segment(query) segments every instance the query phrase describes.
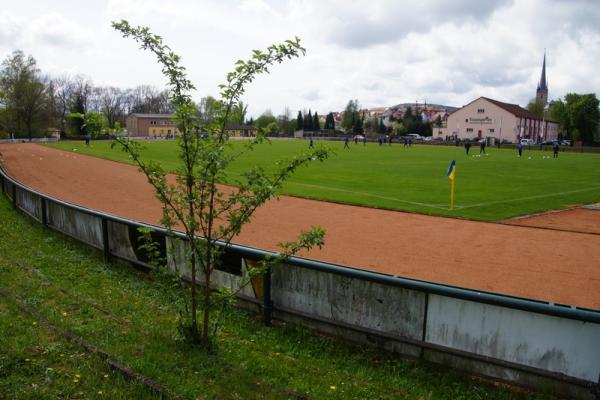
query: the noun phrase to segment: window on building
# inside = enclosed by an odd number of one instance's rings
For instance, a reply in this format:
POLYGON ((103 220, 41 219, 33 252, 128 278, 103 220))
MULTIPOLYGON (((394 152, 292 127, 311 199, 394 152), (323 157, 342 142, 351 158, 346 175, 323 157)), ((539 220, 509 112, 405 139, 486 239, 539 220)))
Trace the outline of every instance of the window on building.
POLYGON ((478 108, 477 113, 481 113, 480 114, 485 112, 485 110, 483 109, 479 109, 478 108))
POLYGON ((489 131, 490 133, 494 133, 495 131, 495 129, 494 128, 490 128, 489 131))
POLYGON ((470 121, 467 119, 465 119, 465 123, 468 123, 470 121))
POLYGON ((469 132, 473 132, 473 128, 467 128, 466 131, 469 132))

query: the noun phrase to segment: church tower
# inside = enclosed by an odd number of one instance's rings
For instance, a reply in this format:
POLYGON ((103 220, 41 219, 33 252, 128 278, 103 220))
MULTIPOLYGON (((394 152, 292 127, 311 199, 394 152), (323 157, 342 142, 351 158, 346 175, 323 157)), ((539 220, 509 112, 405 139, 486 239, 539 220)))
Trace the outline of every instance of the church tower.
POLYGON ((536 102, 540 102, 545 105, 547 104, 548 100, 548 89, 546 75, 546 67, 545 52, 544 54, 543 63, 540 81, 539 81, 536 92, 536 102))

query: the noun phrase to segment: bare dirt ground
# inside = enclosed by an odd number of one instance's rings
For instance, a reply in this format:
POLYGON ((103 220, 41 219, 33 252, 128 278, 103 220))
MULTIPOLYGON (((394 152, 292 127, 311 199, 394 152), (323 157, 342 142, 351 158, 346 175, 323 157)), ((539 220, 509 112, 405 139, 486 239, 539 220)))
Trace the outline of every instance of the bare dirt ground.
MULTIPOLYGON (((600 310, 600 235, 595 234, 461 220, 337 204, 283 196, 278 200, 270 201, 256 213, 255 218, 235 241, 241 244, 269 250, 277 250, 277 243, 294 239, 298 232, 313 225, 322 225, 327 231, 325 248, 302 255, 327 262, 444 284, 600 310)), ((132 166, 32 144, 0 145, 6 169, 13 177, 31 188, 66 201, 146 223, 157 224, 161 214, 159 204, 144 177, 132 166)), ((597 233, 598 227, 591 223, 590 230, 597 233)))
MULTIPOLYGON (((514 225, 534 227, 569 231, 574 232, 597 234, 600 235, 600 209, 575 208, 567 210, 551 212, 520 218, 516 218, 504 221, 504 223, 514 225)), ((597 261, 600 265, 600 260, 597 261)))

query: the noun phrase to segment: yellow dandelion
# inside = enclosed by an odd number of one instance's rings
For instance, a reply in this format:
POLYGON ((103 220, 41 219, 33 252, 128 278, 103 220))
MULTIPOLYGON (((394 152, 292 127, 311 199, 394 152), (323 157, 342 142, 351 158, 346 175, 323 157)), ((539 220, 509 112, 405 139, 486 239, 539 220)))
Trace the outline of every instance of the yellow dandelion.
POLYGON ((68 317, 68 313, 65 311, 61 314, 66 317, 67 315, 68 317))
POLYGON ((76 374, 75 376, 76 378, 80 378, 81 377, 80 374, 76 374))
POLYGON ((28 358, 25 359, 26 362, 30 362, 30 359, 28 358))
POLYGON ((109 375, 108 374, 104 374, 104 376, 103 376, 105 379, 109 377, 109 375))
POLYGON ((33 320, 32 325, 36 326, 34 325, 37 325, 37 323, 38 322, 34 321, 33 320))
POLYGON ((65 355, 61 353, 60 356, 60 357, 64 357, 65 355))
POLYGON ((332 385, 330 387, 331 390, 336 390, 337 389, 336 386, 332 385))
POLYGON ((97 394, 102 395, 103 393, 102 389, 101 391, 100 389, 97 393, 97 394))
POLYGON ((79 381, 79 379, 73 379, 72 382, 74 383, 78 383, 79 381))

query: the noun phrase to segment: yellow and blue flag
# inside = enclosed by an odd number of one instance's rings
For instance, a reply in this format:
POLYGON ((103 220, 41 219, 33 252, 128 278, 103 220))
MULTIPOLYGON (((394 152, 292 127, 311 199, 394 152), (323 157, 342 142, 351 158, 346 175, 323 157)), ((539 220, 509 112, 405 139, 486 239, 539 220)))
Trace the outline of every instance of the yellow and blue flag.
POLYGON ((456 169, 455 163, 456 164, 455 160, 452 160, 447 171, 446 176, 452 181, 454 181, 455 177, 456 169))

